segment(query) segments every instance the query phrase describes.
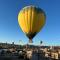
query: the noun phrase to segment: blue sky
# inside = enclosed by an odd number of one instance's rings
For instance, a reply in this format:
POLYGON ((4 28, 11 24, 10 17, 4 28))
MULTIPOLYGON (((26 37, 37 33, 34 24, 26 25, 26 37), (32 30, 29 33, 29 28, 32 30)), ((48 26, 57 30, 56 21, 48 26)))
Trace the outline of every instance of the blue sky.
POLYGON ((37 6, 41 8, 45 11, 46 15, 46 23, 42 30, 34 37, 33 41, 34 43, 32 44, 37 44, 35 45, 39 44, 39 43, 42 39, 43 43, 43 44, 48 45, 60 45, 60 0, 0 0, 0 42, 6 42, 10 43, 15 42, 17 44, 19 44, 19 40, 22 40, 22 43, 27 44, 28 43, 28 39, 25 35, 21 30, 18 24, 17 16, 19 12, 23 7, 31 5, 37 6))

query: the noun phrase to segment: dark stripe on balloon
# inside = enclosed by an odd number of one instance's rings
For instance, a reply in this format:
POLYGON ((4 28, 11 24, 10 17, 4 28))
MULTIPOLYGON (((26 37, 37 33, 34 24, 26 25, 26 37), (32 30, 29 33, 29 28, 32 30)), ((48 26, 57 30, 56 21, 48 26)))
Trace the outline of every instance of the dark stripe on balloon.
POLYGON ((27 22, 26 20, 27 24, 27 30, 28 28, 28 9, 26 9, 27 13, 27 22))
POLYGON ((32 7, 31 5, 31 9, 30 20, 30 32, 32 32, 31 29, 32 23, 31 19, 32 21, 32 7))

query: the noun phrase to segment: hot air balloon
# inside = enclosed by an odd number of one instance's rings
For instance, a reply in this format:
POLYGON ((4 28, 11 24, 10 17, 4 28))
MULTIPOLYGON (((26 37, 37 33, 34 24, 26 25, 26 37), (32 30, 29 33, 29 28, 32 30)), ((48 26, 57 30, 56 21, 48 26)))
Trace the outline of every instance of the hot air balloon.
POLYGON ((22 30, 26 35, 29 39, 29 42, 32 43, 32 40, 35 35, 41 30, 45 23, 46 17, 45 13, 41 8, 33 6, 27 6, 23 8, 22 8, 19 13, 18 16, 18 20, 19 26, 20 26, 22 30))

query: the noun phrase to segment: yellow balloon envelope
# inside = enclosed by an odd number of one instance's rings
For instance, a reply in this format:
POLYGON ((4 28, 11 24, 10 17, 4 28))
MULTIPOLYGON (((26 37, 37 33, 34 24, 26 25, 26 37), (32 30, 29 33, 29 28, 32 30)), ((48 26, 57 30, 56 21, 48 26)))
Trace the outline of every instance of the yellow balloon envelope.
POLYGON ((32 42, 33 37, 39 32, 44 25, 45 23, 45 18, 46 18, 45 14, 43 10, 37 7, 33 6, 28 6, 26 7, 25 7, 19 12, 18 17, 18 21, 19 25, 24 33, 26 34, 29 39, 29 42, 32 42))

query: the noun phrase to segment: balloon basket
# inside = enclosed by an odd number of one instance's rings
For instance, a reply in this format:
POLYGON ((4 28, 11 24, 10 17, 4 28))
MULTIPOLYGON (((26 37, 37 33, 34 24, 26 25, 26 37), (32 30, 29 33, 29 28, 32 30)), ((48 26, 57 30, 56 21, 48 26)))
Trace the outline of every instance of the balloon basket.
POLYGON ((32 39, 29 39, 29 43, 33 43, 32 39))
POLYGON ((32 39, 29 39, 29 43, 27 44, 32 45, 33 42, 32 39))

